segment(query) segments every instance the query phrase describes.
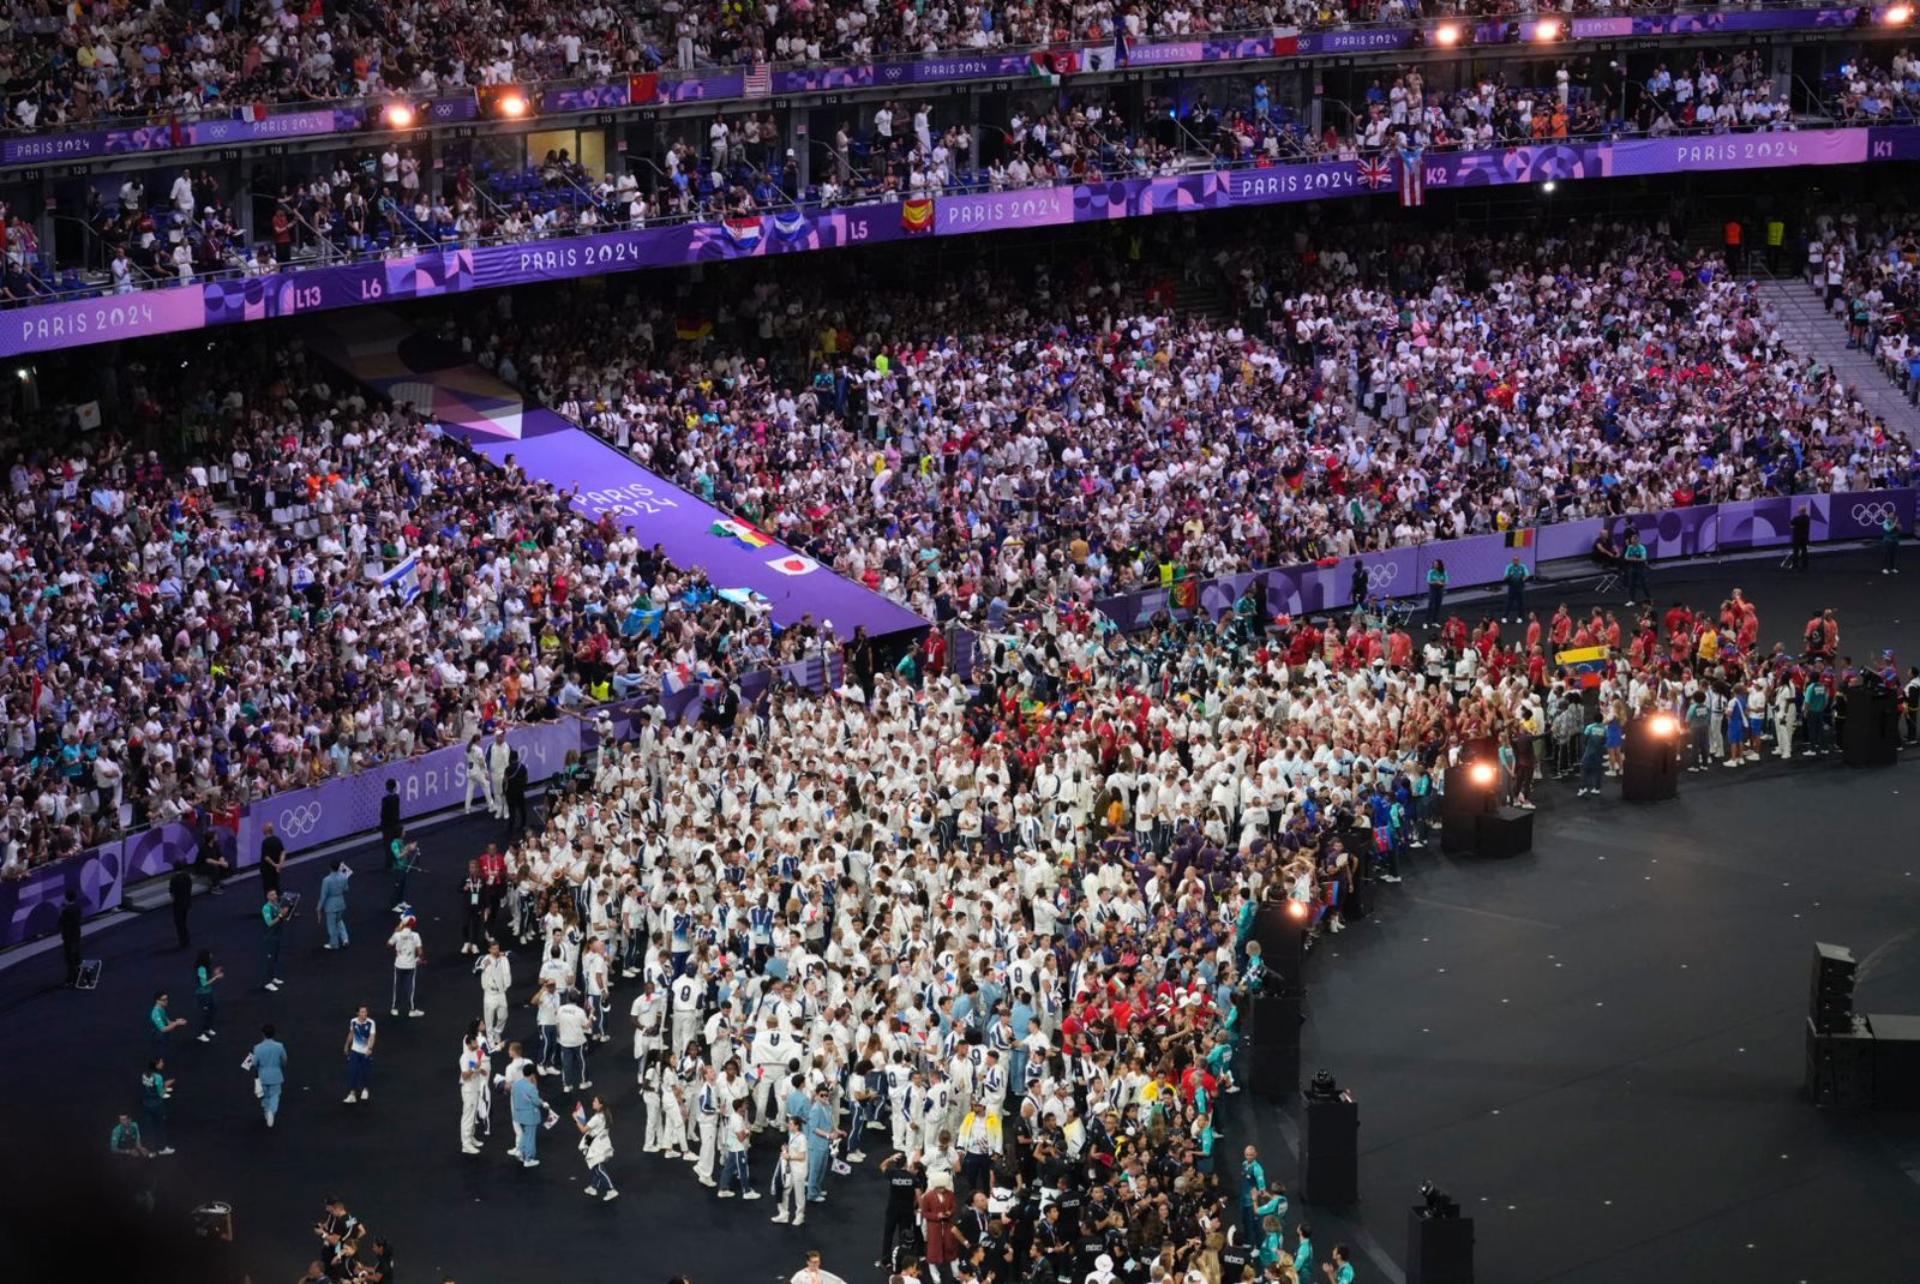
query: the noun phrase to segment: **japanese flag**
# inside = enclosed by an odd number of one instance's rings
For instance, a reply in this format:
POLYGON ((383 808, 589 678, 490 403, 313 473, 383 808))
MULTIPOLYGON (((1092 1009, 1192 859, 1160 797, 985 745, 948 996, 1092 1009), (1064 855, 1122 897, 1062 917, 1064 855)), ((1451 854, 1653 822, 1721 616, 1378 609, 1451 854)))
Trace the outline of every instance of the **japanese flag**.
POLYGON ((785 575, 794 576, 806 575, 818 569, 818 563, 814 560, 798 553, 787 553, 769 560, 767 564, 773 569, 785 575))

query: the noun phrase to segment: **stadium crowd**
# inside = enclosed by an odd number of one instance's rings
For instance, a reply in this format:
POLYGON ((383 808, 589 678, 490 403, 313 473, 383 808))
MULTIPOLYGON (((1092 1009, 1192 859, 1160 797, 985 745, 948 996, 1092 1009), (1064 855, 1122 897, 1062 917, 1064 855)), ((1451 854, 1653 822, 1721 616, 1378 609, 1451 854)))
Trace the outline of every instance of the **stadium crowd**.
POLYGON ((1920 399, 1920 347, 1915 344, 1916 321, 1920 319, 1920 225, 1911 214, 1867 211, 1864 216, 1850 212, 1838 218, 1824 214, 1817 219, 1804 270, 1809 283, 1821 292, 1827 310, 1840 316, 1848 328, 1848 347, 1863 350, 1877 362, 1892 383, 1911 400, 1920 399))
MULTIPOLYGON (((1114 6, 997 6, 948 0, 896 9, 843 2, 744 7, 707 3, 648 7, 625 0, 601 0, 586 10, 544 3, 506 5, 489 0, 410 0, 398 5, 268 6, 255 13, 236 3, 191 8, 74 6, 56 12, 15 0, 4 11, 5 48, 0 53, 0 90, 8 130, 33 131, 125 116, 191 120, 253 107, 407 94, 429 95, 475 85, 609 79, 670 65, 683 69, 762 62, 810 63, 1084 43, 1095 60, 1118 58, 1116 42, 1292 27, 1309 29, 1437 16, 1403 0, 1237 0, 1198 7, 1180 0, 1138 0, 1114 6)), ((1623 7, 1569 2, 1553 7, 1566 13, 1623 7)))
MULTIPOLYGON (((776 644, 750 612, 718 598, 699 571, 676 568, 626 534, 578 516, 552 488, 479 463, 410 415, 371 405, 297 349, 261 344, 235 364, 154 360, 126 368, 122 412, 137 436, 170 422, 181 429, 174 465, 116 434, 14 453, 8 476, 0 610, 12 640, 0 678, 7 737, 0 769, 6 870, 13 874, 145 821, 208 820, 251 798, 477 736, 493 727, 655 687, 669 667, 690 663, 723 675, 767 662, 776 644)), ((795 648, 812 632, 802 627, 781 640, 795 648)))
MULTIPOLYGON (((1578 772, 1583 796, 1617 771, 1626 720, 1661 710, 1684 720, 1689 771, 1778 757, 1832 753, 1841 686, 1854 675, 1831 610, 1810 620, 1796 645, 1761 646, 1758 610, 1738 589, 1716 608, 1530 617, 1521 630, 1455 613, 1418 644, 1403 621, 1362 610, 1308 620, 1275 617, 1252 596, 1217 621, 1169 622, 1128 638, 1074 604, 1052 604, 994 636, 970 687, 923 649, 888 673, 849 655, 849 687, 822 697, 791 691, 675 727, 658 718, 600 758, 579 795, 557 799, 532 834, 481 857, 466 890, 470 938, 534 947, 536 975, 519 977, 496 951, 480 967, 485 1047, 509 1049, 502 1085, 526 1111, 510 1153, 536 1161, 538 1119, 574 1100, 605 1120, 633 1099, 607 1083, 626 1071, 619 1032, 628 1030, 639 1117, 609 1151, 685 1160, 716 1199, 773 1199, 772 1222, 797 1226, 853 1167, 876 1160, 889 1185, 878 1265, 925 1260, 933 1277, 1003 1281, 1311 1280, 1348 1257, 1291 1220, 1287 1191, 1252 1146, 1224 1155, 1214 1113, 1230 1093, 1247 995, 1268 982, 1253 922, 1262 899, 1297 901, 1311 934, 1341 931, 1365 880, 1392 882, 1430 837, 1440 773, 1473 740, 1493 740, 1505 794, 1526 808, 1539 781, 1578 772), (1592 699, 1542 648, 1612 646, 1592 699)), ((626 1174, 659 1174, 657 1163, 626 1158, 626 1174)))
POLYGON ((1781 348, 1764 301, 1711 255, 1685 250, 1656 229, 1599 226, 1497 239, 1443 234, 1411 244, 1377 230, 1295 237, 1206 259, 1188 223, 1132 235, 1161 237, 1164 251, 1136 270, 1112 260, 1001 278, 982 268, 931 302, 913 290, 786 270, 717 307, 715 340, 679 343, 672 299, 520 308, 512 321, 470 309, 458 315, 459 341, 480 361, 677 481, 934 618, 1000 621, 1022 593, 1088 596, 1499 529, 1767 494, 1904 484, 1914 468, 1911 443, 1870 418, 1832 372, 1781 348), (1158 303, 1217 274, 1241 300, 1226 320, 1165 311, 1158 303), (1164 279, 1152 262, 1186 262, 1189 281, 1164 279))

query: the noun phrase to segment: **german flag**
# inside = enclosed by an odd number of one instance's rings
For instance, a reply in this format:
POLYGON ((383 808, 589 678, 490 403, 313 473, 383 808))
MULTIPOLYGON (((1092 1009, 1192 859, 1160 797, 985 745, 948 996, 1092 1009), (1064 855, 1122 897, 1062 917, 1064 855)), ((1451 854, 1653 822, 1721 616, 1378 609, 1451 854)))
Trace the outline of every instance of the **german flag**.
POLYGON ((902 202, 901 224, 905 232, 911 235, 930 233, 935 229, 935 201, 928 197, 918 197, 902 202))
POLYGON ((1516 528, 1505 531, 1505 546, 1509 548, 1528 548, 1534 545, 1536 532, 1534 528, 1516 528))

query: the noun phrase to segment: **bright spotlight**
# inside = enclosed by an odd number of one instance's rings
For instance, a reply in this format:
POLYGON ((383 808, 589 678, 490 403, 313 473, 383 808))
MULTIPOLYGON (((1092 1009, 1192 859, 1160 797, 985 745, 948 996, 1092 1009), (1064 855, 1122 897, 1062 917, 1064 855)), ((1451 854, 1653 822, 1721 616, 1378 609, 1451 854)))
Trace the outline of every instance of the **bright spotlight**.
POLYGON ((1546 180, 1542 185, 1542 190, 1544 193, 1551 194, 1557 190, 1557 182, 1553 180, 1546 180))
POLYGON ((1290 918, 1296 920, 1305 920, 1308 915, 1308 908, 1305 902, 1290 899, 1287 904, 1287 913, 1290 918))
POLYGON ((391 102, 383 108, 382 118, 388 128, 396 130, 404 130, 412 128, 416 120, 416 112, 410 104, 403 102, 391 102))
POLYGON ((1472 765, 1469 777, 1473 784, 1482 788, 1487 788, 1494 785, 1498 777, 1498 769, 1491 763, 1482 762, 1472 765))
POLYGON ((1910 21, 1913 15, 1913 7, 1908 4, 1896 4, 1888 7, 1884 12, 1882 18, 1884 25, 1894 26, 1905 25, 1910 21))
POLYGON ((1533 38, 1536 42, 1549 43, 1559 39, 1561 32, 1559 20, 1552 18, 1544 18, 1535 22, 1533 30, 1533 38))
POLYGON ((1458 44, 1461 36, 1461 30, 1457 24, 1447 23, 1441 25, 1435 29, 1434 34, 1435 43, 1443 47, 1452 47, 1458 44))
POLYGON ((1673 715, 1666 713, 1659 713, 1650 718, 1649 729, 1653 735, 1662 738, 1672 738, 1678 731, 1678 722, 1673 715))
POLYGON ((504 94, 496 100, 496 108, 502 116, 513 118, 523 117, 527 114, 529 107, 526 97, 516 92, 504 94))

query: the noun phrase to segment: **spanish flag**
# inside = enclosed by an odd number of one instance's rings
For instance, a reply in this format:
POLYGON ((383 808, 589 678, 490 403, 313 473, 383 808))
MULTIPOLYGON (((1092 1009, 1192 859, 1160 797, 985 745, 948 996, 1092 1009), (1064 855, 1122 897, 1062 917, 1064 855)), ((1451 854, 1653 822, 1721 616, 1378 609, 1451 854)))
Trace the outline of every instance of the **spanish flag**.
POLYGON ((675 325, 677 338, 683 341, 693 342, 707 339, 713 334, 714 322, 709 318, 682 316, 676 319, 675 325))
POLYGON ((1509 548, 1528 548, 1534 546, 1535 528, 1516 528, 1505 531, 1505 545, 1509 548))
POLYGON ((925 234, 934 231, 935 205, 934 199, 927 197, 919 197, 903 201, 901 219, 903 230, 911 235, 925 234))

